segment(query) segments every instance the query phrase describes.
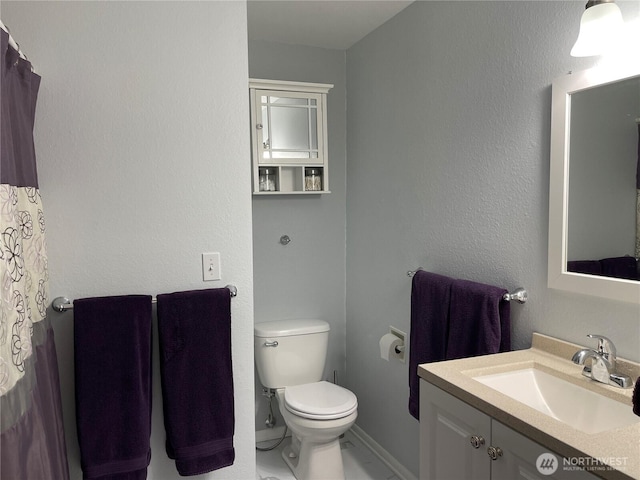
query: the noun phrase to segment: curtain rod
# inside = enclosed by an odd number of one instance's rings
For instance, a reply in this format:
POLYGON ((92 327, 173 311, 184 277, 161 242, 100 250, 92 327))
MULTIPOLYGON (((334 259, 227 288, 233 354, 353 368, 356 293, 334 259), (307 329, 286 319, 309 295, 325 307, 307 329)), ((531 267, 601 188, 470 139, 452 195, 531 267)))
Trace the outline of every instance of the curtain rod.
MULTIPOLYGON (((53 310, 57 312, 62 312, 74 309, 73 308, 73 304, 68 298, 64 297, 56 297, 52 302, 51 306, 53 310)), ((237 297, 237 289, 235 285, 230 284, 223 287, 229 289, 231 297, 237 297)), ((152 304, 158 303, 156 297, 152 297, 152 304)))

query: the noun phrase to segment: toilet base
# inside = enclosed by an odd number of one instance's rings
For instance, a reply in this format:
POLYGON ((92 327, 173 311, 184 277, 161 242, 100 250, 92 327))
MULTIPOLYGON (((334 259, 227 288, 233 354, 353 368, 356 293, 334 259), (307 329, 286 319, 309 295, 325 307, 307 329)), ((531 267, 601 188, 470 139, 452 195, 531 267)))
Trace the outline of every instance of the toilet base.
POLYGON ((285 462, 290 468, 297 480, 345 480, 342 456, 339 440, 340 435, 346 432, 355 423, 357 416, 357 410, 342 418, 326 420, 314 420, 292 414, 285 406, 284 389, 278 389, 276 393, 282 417, 292 433, 292 440, 291 445, 285 448, 282 455, 285 462))
POLYGON ((325 443, 316 443, 305 441, 301 443, 295 436, 292 436, 292 444, 285 447, 282 452, 282 457, 293 473, 297 480, 344 480, 345 478, 340 444, 338 439, 325 443))

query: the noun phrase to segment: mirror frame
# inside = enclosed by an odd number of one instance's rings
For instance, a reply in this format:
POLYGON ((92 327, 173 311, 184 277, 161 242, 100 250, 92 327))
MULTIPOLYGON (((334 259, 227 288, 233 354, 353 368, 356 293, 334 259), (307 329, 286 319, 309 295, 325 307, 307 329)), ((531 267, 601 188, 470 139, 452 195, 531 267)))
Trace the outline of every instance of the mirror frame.
POLYGON ((548 273, 548 287, 578 293, 640 304, 640 281, 576 273, 567 271, 567 250, 569 178, 569 154, 571 95, 580 91, 634 77, 640 76, 640 59, 627 59, 624 65, 614 68, 599 67, 566 75, 554 80, 552 87, 552 102, 550 160, 548 273))

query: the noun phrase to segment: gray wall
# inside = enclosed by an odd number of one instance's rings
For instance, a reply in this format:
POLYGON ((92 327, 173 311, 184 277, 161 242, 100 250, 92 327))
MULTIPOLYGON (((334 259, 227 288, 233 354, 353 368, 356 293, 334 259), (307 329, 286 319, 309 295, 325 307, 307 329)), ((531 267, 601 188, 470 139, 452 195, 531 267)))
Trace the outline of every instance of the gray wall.
MULTIPOLYGON (((250 41, 249 46, 249 75, 255 78, 334 84, 328 95, 329 179, 331 194, 307 196, 253 196, 253 209, 255 322, 280 319, 301 318, 317 318, 325 320, 331 324, 330 347, 324 378, 333 379, 333 370, 337 371, 338 383, 344 382, 345 372, 345 241, 346 80, 345 52, 341 51, 264 42, 250 41), (279 238, 286 233, 292 240, 287 246, 280 245, 279 238)), ((262 430, 267 413, 266 404, 260 393, 262 388, 256 377, 256 427, 262 430)))
MULTIPOLYGON (((413 4, 347 51, 348 144, 347 155, 347 384, 359 398, 359 425, 410 470, 418 471, 418 424, 407 412, 407 367, 399 363, 387 363, 379 358, 378 340, 391 324, 409 332, 411 283, 405 272, 420 266, 437 273, 510 287, 525 286, 531 297, 527 305, 512 305, 514 348, 527 348, 534 331, 585 344, 587 333, 604 333, 617 343, 620 356, 640 360, 640 310, 638 306, 547 289, 547 242, 551 82, 555 77, 596 65, 597 59, 574 59, 569 56, 583 8, 582 2, 428 2, 413 4)), ((625 19, 640 17, 640 1, 623 4, 625 19)))
MULTIPOLYGON (((239 294, 232 302, 232 336, 236 418, 234 466, 207 475, 202 478, 255 479, 254 421, 247 413, 253 408, 253 318, 250 159, 248 125, 246 4, 239 2, 2 2, 2 17, 43 78, 40 91, 35 131, 40 185, 45 204, 51 294, 78 297, 139 293, 153 294, 236 284, 239 294), (223 281, 203 283, 200 254, 211 251, 220 251, 223 281)), ((67 442, 72 479, 82 479, 74 418, 73 347, 73 314, 52 314, 60 364, 67 442)), ((154 375, 152 457, 148 477, 155 480, 180 478, 166 452, 157 357, 154 375)))

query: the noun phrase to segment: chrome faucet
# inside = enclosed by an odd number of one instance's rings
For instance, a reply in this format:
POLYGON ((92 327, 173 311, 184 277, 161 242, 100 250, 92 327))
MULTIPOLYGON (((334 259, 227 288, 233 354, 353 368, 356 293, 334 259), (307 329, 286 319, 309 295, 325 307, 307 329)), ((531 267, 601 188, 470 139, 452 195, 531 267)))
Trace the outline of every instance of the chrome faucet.
POLYGON ((572 360, 575 364, 584 365, 586 360, 592 358, 591 365, 585 365, 582 372, 583 375, 599 382, 618 387, 625 388, 629 388, 633 386, 633 382, 630 377, 616 372, 616 350, 612 341, 606 337, 599 335, 590 334, 586 337, 598 339, 598 346, 596 350, 586 348, 580 350, 573 355, 572 360))

